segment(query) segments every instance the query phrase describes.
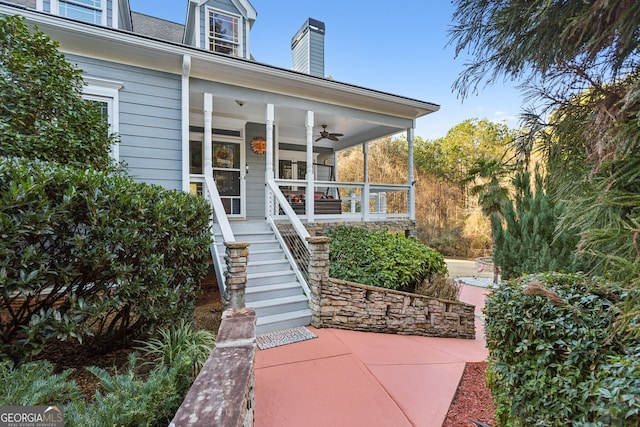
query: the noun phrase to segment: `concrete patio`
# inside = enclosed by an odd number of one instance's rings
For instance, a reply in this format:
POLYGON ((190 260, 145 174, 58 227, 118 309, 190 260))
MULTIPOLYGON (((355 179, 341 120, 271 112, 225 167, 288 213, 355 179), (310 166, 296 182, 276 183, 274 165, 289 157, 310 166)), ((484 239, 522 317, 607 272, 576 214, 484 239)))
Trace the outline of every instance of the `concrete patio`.
POLYGON ((476 306, 476 339, 472 340, 379 334, 333 329, 310 329, 319 336, 315 339, 257 352, 255 367, 255 427, 315 426, 371 426, 439 426, 443 423, 467 362, 477 362, 485 360, 488 354, 485 346, 483 325, 480 316, 488 288, 464 285, 459 299, 476 306))

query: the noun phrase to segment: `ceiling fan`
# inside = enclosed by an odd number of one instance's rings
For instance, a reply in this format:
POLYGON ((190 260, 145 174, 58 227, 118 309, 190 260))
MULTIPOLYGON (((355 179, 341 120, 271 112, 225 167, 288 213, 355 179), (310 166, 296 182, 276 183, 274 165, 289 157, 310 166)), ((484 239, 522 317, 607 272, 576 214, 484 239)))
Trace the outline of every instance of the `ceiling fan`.
POLYGON ((322 125, 323 130, 320 132, 320 136, 315 140, 316 142, 321 140, 324 139, 328 139, 332 141, 339 141, 338 137, 342 137, 344 135, 340 133, 331 133, 326 130, 327 126, 325 123, 324 125, 322 125))

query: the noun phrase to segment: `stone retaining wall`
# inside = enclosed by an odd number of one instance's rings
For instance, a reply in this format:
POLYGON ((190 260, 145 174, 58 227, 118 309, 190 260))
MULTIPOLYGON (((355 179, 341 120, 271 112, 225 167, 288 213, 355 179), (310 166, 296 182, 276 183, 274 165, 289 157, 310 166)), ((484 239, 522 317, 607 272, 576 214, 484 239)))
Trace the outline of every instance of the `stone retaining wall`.
POLYGON ((320 310, 317 327, 328 327, 362 331, 440 337, 475 339, 475 307, 466 303, 441 300, 419 295, 396 291, 329 278, 322 283, 320 294, 320 310))
POLYGON ((319 328, 328 327, 364 331, 400 334, 475 339, 475 306, 460 302, 441 300, 425 296, 343 281, 329 277, 329 238, 325 236, 315 236, 307 239, 310 253, 309 274, 309 284, 311 292, 310 305, 312 312, 312 325, 319 328))
POLYGON ((255 330, 256 320, 255 310, 247 308, 225 310, 217 336, 216 345, 174 417, 169 426, 176 427, 216 426, 221 427, 249 427, 254 425, 254 362, 256 350, 255 330))
POLYGON ((366 221, 368 222, 356 221, 325 222, 307 223, 304 224, 311 236, 326 235, 327 232, 338 226, 351 226, 358 227, 370 230, 387 231, 394 233, 401 233, 409 237, 417 237, 417 229, 416 222, 408 219, 404 220, 398 219, 399 220, 377 221, 366 221))

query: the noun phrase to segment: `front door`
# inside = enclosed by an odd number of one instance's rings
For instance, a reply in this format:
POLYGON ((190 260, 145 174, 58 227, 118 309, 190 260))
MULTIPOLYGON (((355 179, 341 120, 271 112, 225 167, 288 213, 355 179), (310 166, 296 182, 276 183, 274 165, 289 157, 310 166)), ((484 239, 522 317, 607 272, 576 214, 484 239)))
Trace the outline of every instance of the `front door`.
MULTIPOLYGON (((218 192, 226 213, 229 217, 244 218, 245 214, 245 204, 244 200, 245 188, 245 170, 240 166, 244 164, 243 142, 241 138, 221 137, 215 135, 212 144, 212 157, 213 177, 218 192)), ((203 152, 203 141, 201 137, 195 139, 193 133, 190 139, 190 174, 195 175, 204 175, 203 152)), ((193 190, 201 191, 197 187, 193 190)))
POLYGON ((244 171, 241 166, 243 163, 241 158, 243 150, 240 142, 231 142, 213 141, 212 145, 213 165, 213 176, 221 199, 227 215, 234 217, 244 217, 243 203, 244 171))

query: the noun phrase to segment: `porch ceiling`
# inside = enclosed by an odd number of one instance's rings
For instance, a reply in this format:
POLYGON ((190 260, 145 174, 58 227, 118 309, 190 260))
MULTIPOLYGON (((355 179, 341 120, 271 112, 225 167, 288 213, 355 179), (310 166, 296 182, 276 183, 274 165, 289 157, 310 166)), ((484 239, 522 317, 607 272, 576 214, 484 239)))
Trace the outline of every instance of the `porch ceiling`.
MULTIPOLYGON (((369 141, 403 132, 410 126, 410 122, 405 120, 394 120, 399 123, 386 123, 378 114, 356 110, 351 110, 352 114, 348 114, 349 110, 327 104, 320 105, 316 102, 309 100, 308 110, 314 111, 314 146, 332 149, 337 151, 369 141), (327 132, 344 134, 337 142, 326 139, 316 142, 323 125, 327 125, 327 132)), ((266 103, 258 100, 251 100, 241 97, 237 99, 219 97, 214 94, 213 112, 215 128, 215 117, 221 117, 256 123, 264 123, 266 103)), ((306 145, 306 138, 305 117, 307 109, 296 106, 284 105, 275 103, 275 123, 278 128, 279 141, 283 143, 306 145)), ((190 95, 191 125, 196 126, 202 126, 203 93, 199 91, 192 91, 190 95)))

